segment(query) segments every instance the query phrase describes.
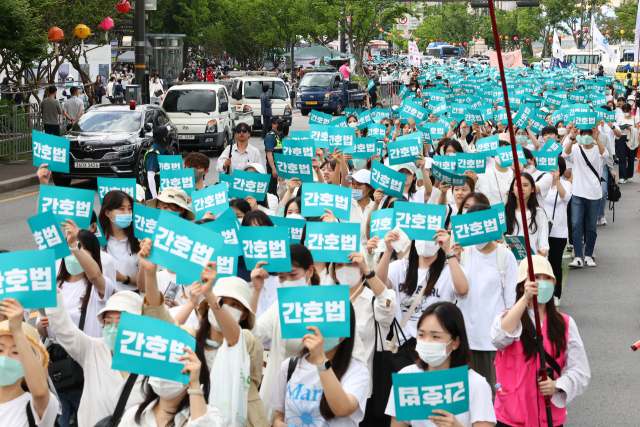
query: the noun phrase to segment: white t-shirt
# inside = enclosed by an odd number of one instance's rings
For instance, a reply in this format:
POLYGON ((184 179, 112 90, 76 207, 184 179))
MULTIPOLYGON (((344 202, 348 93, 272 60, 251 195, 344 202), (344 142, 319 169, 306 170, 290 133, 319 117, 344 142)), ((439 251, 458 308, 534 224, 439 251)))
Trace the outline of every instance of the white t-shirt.
POLYGON ((602 174, 603 169, 608 153, 606 149, 602 155, 600 155, 598 146, 594 144, 593 148, 582 150, 598 175, 598 178, 593 172, 586 163, 580 151, 582 148, 581 144, 575 144, 572 148, 571 154, 567 154, 563 149, 562 156, 573 164, 573 195, 590 200, 598 200, 602 198, 602 190, 599 178, 602 174))
MULTIPOLYGON (((103 336, 101 327, 97 317, 98 312, 105 307, 108 299, 113 293, 116 288, 109 278, 103 276, 105 280, 105 293, 101 299, 96 289, 92 286, 91 292, 88 303, 83 332, 89 336, 95 338, 100 338, 103 336)), ((86 281, 83 279, 74 283, 64 282, 61 286, 61 293, 63 297, 65 308, 74 324, 79 327, 81 315, 81 301, 86 291, 86 281)))
POLYGON ((550 173, 537 170, 530 175, 534 178, 535 183, 540 189, 540 193, 536 193, 537 198, 539 206, 544 206, 544 201, 548 193, 553 181, 553 177, 550 173))
POLYGON ((27 415, 27 404, 30 404, 36 425, 42 427, 53 427, 57 416, 59 413, 59 402, 55 395, 50 392, 50 399, 41 419, 33 406, 32 395, 28 392, 25 393, 9 402, 0 404, 0 418, 2 421, 2 425, 9 427, 29 427, 27 415))
MULTIPOLYGON (((531 211, 527 211, 526 215, 529 226, 529 234, 531 247, 536 255, 538 249, 543 250, 549 250, 548 235, 548 222, 544 208, 539 207, 537 208, 536 219, 537 228, 534 234, 531 225, 531 211)), ((524 230, 522 224, 521 213, 518 211, 515 212, 515 218, 517 222, 517 233, 511 235, 516 236, 524 236, 524 230)))
POLYGON ((269 403, 272 409, 285 414, 285 424, 297 427, 356 427, 363 420, 369 388, 369 373, 367 368, 360 362, 351 357, 349 367, 342 377, 340 382, 345 392, 354 396, 359 404, 358 409, 348 417, 336 418, 326 422, 320 413, 320 404, 323 388, 316 366, 309 363, 305 358, 300 359, 287 385, 287 377, 289 358, 283 362, 278 372, 269 403))
MULTIPOLYGON (((469 390, 469 411, 455 416, 458 421, 466 427, 472 427, 473 423, 480 422, 485 422, 496 423, 496 418, 494 408, 492 401, 492 394, 491 389, 485 378, 480 375, 473 370, 469 370, 468 378, 469 390)), ((434 423, 427 419, 426 420, 404 421, 414 427, 437 427, 434 423)), ((392 391, 384 414, 391 416, 396 416, 394 396, 392 391)), ((417 373, 424 372, 418 365, 411 365, 402 369, 399 373, 417 373)))
POLYGON ((259 295, 257 310, 255 314, 256 319, 260 317, 277 299, 277 289, 281 287, 278 276, 269 276, 265 281, 259 295))
POLYGON ((497 351, 492 344, 490 335, 491 327, 496 315, 512 307, 515 303, 518 268, 516 258, 508 248, 505 252, 505 288, 503 289, 497 261, 497 249, 488 254, 483 254, 473 246, 466 249, 470 251, 469 257, 464 265, 469 285, 469 291, 465 298, 458 301, 458 306, 463 314, 469 343, 471 350, 486 351, 497 351))
POLYGON ((486 168, 485 173, 478 176, 478 182, 476 186, 476 191, 484 194, 489 200, 491 205, 501 203, 506 203, 507 199, 507 193, 513 179, 513 169, 508 168, 503 172, 498 171, 495 167, 493 168, 486 168))
MULTIPOLYGON (((156 273, 156 278, 159 291, 164 295, 169 287, 170 283, 176 283, 177 279, 175 273, 171 273, 167 270, 163 270, 156 273)), ((173 300, 180 306, 184 306, 188 301, 190 296, 189 289, 189 285, 178 285, 178 289, 174 299, 173 300)))
POLYGON ((549 237, 558 238, 568 238, 567 206, 571 199, 572 195, 572 183, 561 177, 560 182, 566 192, 565 197, 560 199, 557 189, 557 186, 551 188, 545 200, 545 210, 547 214, 548 221, 554 220, 553 226, 549 234, 549 237), (555 217, 554 214, 554 203, 555 205, 555 217), (558 195, 557 202, 556 201, 556 196, 558 195))
MULTIPOLYGON (((114 258, 117 271, 124 275, 134 278, 137 277, 139 266, 139 261, 136 253, 131 252, 130 246, 127 238, 121 241, 117 241, 113 236, 110 236, 107 241, 106 252, 114 258)), ((126 285, 121 282, 116 282, 116 291, 128 290, 133 291, 138 291, 138 287, 130 284, 126 285)))
MULTIPOLYGON (((448 263, 443 268, 443 269, 434 287, 429 295, 424 294, 421 301, 417 306, 403 330, 405 337, 408 339, 417 337, 417 323, 425 309, 432 304, 443 301, 452 302, 456 301, 456 297, 448 263)), ((388 271, 388 279, 392 285, 392 289, 396 292, 397 303, 396 318, 400 324, 412 304, 415 297, 426 283, 428 278, 429 269, 418 269, 418 280, 415 292, 410 296, 404 292, 399 290, 400 286, 404 283, 409 263, 408 259, 403 259, 392 262, 389 266, 388 271)), ((401 333, 397 341, 399 345, 404 343, 401 333)))

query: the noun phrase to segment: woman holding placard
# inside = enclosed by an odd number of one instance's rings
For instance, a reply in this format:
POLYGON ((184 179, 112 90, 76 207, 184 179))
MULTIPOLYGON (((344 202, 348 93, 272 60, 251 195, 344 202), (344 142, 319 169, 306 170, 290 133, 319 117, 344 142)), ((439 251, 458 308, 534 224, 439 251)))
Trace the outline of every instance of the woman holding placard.
POLYGON ((279 366, 269 402, 274 411, 274 427, 287 427, 291 425, 298 427, 313 425, 320 426, 355 426, 363 419, 369 386, 369 373, 366 366, 356 356, 358 337, 356 330, 356 313, 350 304, 350 338, 324 338, 318 328, 314 326, 306 327, 310 332, 301 339, 304 347, 298 354, 283 361, 279 366))
MULTIPOLYGON (((417 324, 417 336, 416 351, 419 357, 415 364, 404 368, 398 373, 405 374, 439 371, 470 365, 471 355, 462 312, 453 304, 449 302, 438 302, 428 307, 422 314, 417 324)), ((396 421, 395 392, 391 391, 385 413, 392 416, 391 427, 405 427, 410 425, 416 427, 450 426, 455 427, 463 426, 468 427, 493 427, 497 421, 493 407, 490 386, 484 378, 473 370, 469 369, 468 374, 468 381, 469 389, 465 391, 469 401, 469 411, 455 415, 444 410, 433 410, 427 419, 404 421, 396 421)))
POLYGON ((113 257, 117 265, 116 274, 116 291, 127 290, 137 292, 137 277, 139 266, 137 255, 140 248, 138 239, 134 237, 133 214, 133 207, 134 199, 125 192, 117 190, 111 190, 104 196, 98 220, 107 240, 107 247, 103 250, 113 257))
POLYGON ((511 309, 496 316, 491 331, 491 341, 498 351, 495 363, 497 379, 500 385, 496 394, 495 409, 499 426, 547 425, 544 396, 551 396, 551 408, 554 425, 562 425, 566 420, 566 405, 579 395, 585 392, 590 379, 590 370, 583 344, 575 322, 572 318, 557 311, 552 296, 557 282, 550 263, 542 256, 534 255, 532 259, 535 282, 528 280, 528 262, 526 258, 520 263, 516 293, 517 302, 511 309), (539 375, 538 345, 534 323, 533 296, 537 298, 548 371, 554 373, 544 382, 539 375))

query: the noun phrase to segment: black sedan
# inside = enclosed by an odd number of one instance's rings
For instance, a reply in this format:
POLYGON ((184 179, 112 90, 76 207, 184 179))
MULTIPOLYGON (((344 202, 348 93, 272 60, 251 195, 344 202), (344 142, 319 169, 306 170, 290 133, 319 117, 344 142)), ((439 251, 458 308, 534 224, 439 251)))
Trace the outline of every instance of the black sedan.
POLYGON ((68 186, 72 179, 79 179, 103 177, 135 177, 139 183, 143 182, 143 162, 144 154, 153 143, 153 129, 158 126, 166 126, 169 130, 172 140, 167 155, 179 154, 177 130, 161 107, 157 105, 139 105, 132 109, 127 105, 103 105, 91 106, 81 117, 74 127, 63 136, 70 139, 70 170, 68 174, 53 173, 54 183, 59 186, 68 186))

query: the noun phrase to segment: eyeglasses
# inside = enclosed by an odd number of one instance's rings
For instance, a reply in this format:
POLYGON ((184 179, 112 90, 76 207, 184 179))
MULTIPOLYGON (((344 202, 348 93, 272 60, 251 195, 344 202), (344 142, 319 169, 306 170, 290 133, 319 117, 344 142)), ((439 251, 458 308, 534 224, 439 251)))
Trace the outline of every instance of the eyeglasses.
POLYGON ((248 130, 246 129, 236 129, 236 133, 248 133, 248 130))
POLYGON ((390 124, 389 125, 388 123, 384 125, 388 128, 390 127, 390 124))

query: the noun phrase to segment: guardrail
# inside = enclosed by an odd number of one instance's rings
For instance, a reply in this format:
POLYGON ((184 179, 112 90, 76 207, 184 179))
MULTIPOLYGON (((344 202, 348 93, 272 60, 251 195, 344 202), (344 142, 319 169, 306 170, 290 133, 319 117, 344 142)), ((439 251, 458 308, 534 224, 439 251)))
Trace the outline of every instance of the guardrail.
POLYGON ((42 119, 39 104, 35 103, 26 103, 11 106, 0 105, 0 157, 6 158, 9 163, 18 161, 21 154, 32 152, 32 130, 42 131, 42 119))

